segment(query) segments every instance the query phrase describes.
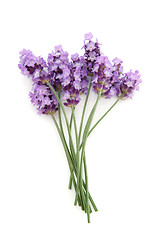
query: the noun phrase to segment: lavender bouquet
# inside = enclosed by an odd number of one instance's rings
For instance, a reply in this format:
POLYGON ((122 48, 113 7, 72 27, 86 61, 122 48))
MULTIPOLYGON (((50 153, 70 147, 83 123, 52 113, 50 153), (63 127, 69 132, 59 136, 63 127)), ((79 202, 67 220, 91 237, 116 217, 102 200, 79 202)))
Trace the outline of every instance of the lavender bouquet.
POLYGON ((100 50, 100 45, 97 40, 93 42, 91 33, 85 34, 84 47, 84 55, 80 56, 76 53, 72 55, 70 60, 67 52, 63 50, 61 45, 55 47, 54 51, 49 54, 46 62, 41 56, 37 57, 29 50, 23 49, 20 53, 20 58, 19 67, 23 75, 27 76, 32 79, 33 84, 31 92, 29 94, 32 104, 36 106, 39 114, 46 114, 52 118, 54 122, 64 148, 70 171, 69 188, 70 190, 73 184, 75 192, 75 198, 74 205, 78 204, 87 215, 88 223, 90 222, 90 214, 93 210, 98 211, 95 203, 89 191, 88 184, 88 179, 85 150, 86 142, 88 137, 97 125, 120 100, 121 100, 133 97, 134 90, 138 90, 141 79, 138 71, 133 72, 132 70, 124 74, 123 70, 122 61, 117 57, 110 61, 107 56, 103 55, 100 50), (116 100, 113 104, 95 124, 91 127, 92 121, 99 101, 101 97, 108 99, 116 95, 116 100), (91 90, 95 92, 97 96, 89 115, 84 126, 85 113, 91 90), (85 95, 85 100, 81 115, 80 125, 77 127, 76 114, 76 105, 80 102, 82 93, 85 95), (65 111, 70 111, 70 118, 69 120, 65 111), (65 124, 62 120, 62 115, 63 113, 65 124), (67 137, 65 133, 65 127, 67 131, 67 137))

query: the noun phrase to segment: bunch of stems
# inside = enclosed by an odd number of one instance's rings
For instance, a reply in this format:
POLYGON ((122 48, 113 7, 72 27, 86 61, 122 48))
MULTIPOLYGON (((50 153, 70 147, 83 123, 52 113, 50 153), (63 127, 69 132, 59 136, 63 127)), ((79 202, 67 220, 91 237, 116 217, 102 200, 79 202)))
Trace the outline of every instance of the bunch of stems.
POLYGON ((51 85, 47 79, 47 84, 55 96, 59 104, 58 111, 58 116, 59 120, 58 123, 52 112, 51 116, 54 122, 60 137, 62 143, 64 148, 70 171, 69 190, 73 186, 75 190, 75 198, 74 205, 78 204, 81 208, 87 215, 88 224, 90 221, 90 214, 92 211, 92 207, 95 211, 99 211, 98 210, 89 191, 88 182, 87 166, 86 161, 85 149, 87 138, 98 124, 109 112, 118 102, 120 99, 119 97, 115 102, 105 113, 94 125, 91 129, 92 121, 99 101, 102 93, 99 93, 95 102, 92 108, 86 123, 85 127, 83 127, 84 119, 87 105, 91 88, 91 82, 89 85, 88 93, 87 93, 82 113, 79 130, 78 129, 75 114, 75 107, 71 107, 71 116, 69 121, 63 104, 61 100, 60 92, 57 94, 53 87, 51 85), (66 138, 64 131, 64 126, 62 122, 62 117, 61 113, 63 113, 67 129, 68 137, 68 142, 66 138), (74 131, 76 142, 76 146, 74 145, 72 133, 72 128, 74 131), (83 169, 84 171, 84 175, 85 179, 83 179, 83 169))

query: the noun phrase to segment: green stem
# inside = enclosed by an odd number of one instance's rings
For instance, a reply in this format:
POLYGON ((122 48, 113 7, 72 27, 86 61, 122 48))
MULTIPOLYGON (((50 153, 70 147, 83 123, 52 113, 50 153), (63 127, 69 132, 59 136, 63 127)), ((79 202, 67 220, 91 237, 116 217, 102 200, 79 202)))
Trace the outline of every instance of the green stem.
POLYGON ((88 135, 89 136, 94 129, 99 123, 100 121, 101 123, 101 121, 111 110, 119 101, 120 99, 119 97, 114 103, 103 115, 94 125, 89 132, 88 135))
POLYGON ((78 137, 77 125, 75 115, 75 108, 72 108, 73 119, 74 123, 75 134, 76 140, 76 147, 78 147, 79 140, 78 137))
MULTIPOLYGON (((76 147, 77 153, 76 153, 77 169, 77 179, 79 178, 79 141, 77 127, 75 115, 75 108, 72 108, 73 117, 74 125, 75 132, 76 142, 76 147)), ((82 201, 82 209, 86 211, 85 196, 84 191, 82 186, 80 186, 80 194, 82 201)), ((78 200, 79 188, 79 182, 77 181, 77 184, 76 195, 75 199, 77 198, 78 200)), ((75 200, 75 203, 74 203, 76 206, 77 201, 75 200)))
MULTIPOLYGON (((80 125, 78 137, 78 142, 80 142, 81 137, 82 129, 84 118, 85 113, 88 100, 91 89, 91 85, 92 85, 91 81, 90 81, 88 90, 85 101, 82 114, 80 125)), ((76 195, 75 200, 75 205, 77 204, 77 200, 79 189, 79 182, 77 179, 77 187, 76 195)), ((83 199, 84 195, 82 187, 81 188, 82 193, 82 197, 83 199)), ((76 178, 79 179, 80 175, 78 170, 78 177, 76 178)), ((82 164, 81 162, 80 169, 82 169, 82 164)), ((77 151, 79 155, 79 150, 77 150, 77 151)))
MULTIPOLYGON (((77 183, 79 182, 80 189, 82 189, 82 185, 83 187, 84 185, 82 178, 82 165, 84 156, 84 152, 87 136, 92 120, 97 106, 98 102, 100 98, 101 94, 99 94, 97 98, 96 102, 93 107, 86 124, 86 126, 84 130, 83 137, 83 143, 81 157, 80 165, 79 176, 77 179, 77 183)), ((86 212, 87 210, 88 221, 91 221, 89 220, 90 218, 89 214, 90 214, 89 206, 88 202, 89 202, 87 199, 86 204, 86 212)), ((86 193, 87 191, 88 186, 88 182, 87 180, 86 189, 86 193)), ((89 195, 87 192, 87 197, 89 197, 89 195)), ((75 202, 76 204, 77 199, 76 197, 75 202)), ((82 193, 83 195, 83 192, 82 193)))
MULTIPOLYGON (((63 124, 62 125, 61 108, 60 108, 60 104, 58 104, 59 127, 60 126, 60 131, 61 131, 63 138, 66 143, 65 135, 64 135, 63 124)), ((58 94, 58 96, 60 100, 60 90, 58 94)), ((66 144, 67 144, 67 143, 66 144)))
MULTIPOLYGON (((75 132, 76 142, 76 146, 77 154, 76 152, 77 162, 77 179, 79 179, 79 139, 77 129, 77 127, 75 115, 75 108, 73 108, 72 110, 73 116, 74 126, 75 132)), ((76 199, 78 198, 79 190, 79 181, 77 181, 77 186, 75 200, 75 204, 74 202, 75 206, 77 204, 77 200, 76 199)), ((84 194, 82 192, 81 197, 82 195, 82 201, 83 199, 84 194)))
MULTIPOLYGON (((76 161, 76 155, 72 142, 70 138, 69 139, 69 144, 70 150, 73 160, 75 160, 74 163, 75 161, 75 166, 77 164, 76 161)), ((73 111, 71 111, 71 115, 70 122, 69 127, 70 125, 70 133, 72 129, 73 115, 73 111)))
MULTIPOLYGON (((77 177, 77 170, 76 170, 74 165, 72 163, 73 159, 72 161, 72 156, 70 155, 68 147, 66 143, 63 138, 62 134, 60 130, 57 122, 52 112, 51 115, 51 116, 54 122, 59 134, 61 140, 66 154, 67 159, 69 166, 70 172, 74 187, 75 191, 76 191, 77 188, 75 179, 73 171, 75 172, 75 176, 77 177)), ((97 208, 90 194, 89 195, 89 199, 95 211, 97 211, 97 208)), ((82 205, 82 201, 78 195, 78 202, 81 207, 82 205)), ((84 189, 86 189, 86 185, 83 180, 83 185, 84 189)))
MULTIPOLYGON (((94 202, 92 197, 91 196, 89 192, 89 199, 95 211, 99 211, 98 210, 94 202)), ((83 185, 86 190, 86 184, 83 180, 83 185)))
MULTIPOLYGON (((100 121, 101 123, 101 121, 111 110, 119 101, 121 98, 118 98, 114 103, 103 115, 94 125, 88 133, 88 137, 94 129, 99 123, 100 121)), ((79 150, 81 150, 82 146, 82 144, 81 142, 79 150)))
POLYGON ((71 189, 72 189, 72 179, 71 175, 70 175, 68 188, 71 189))
MULTIPOLYGON (((62 136, 64 140, 66 145, 67 145, 64 133, 62 121, 61 112, 60 104, 58 104, 58 110, 59 122, 60 128, 62 135, 62 136)), ((70 175, 69 188, 70 190, 72 187, 72 178, 70 175)), ((60 100, 60 95, 61 95, 59 90, 58 95, 58 96, 60 100)), ((71 131, 71 127, 72 123, 70 120, 70 129, 71 131)), ((71 147, 71 144, 69 140, 70 145, 71 147)))
MULTIPOLYGON (((81 119, 79 133, 78 135, 79 141, 80 142, 81 135, 82 129, 84 118, 84 116, 88 100, 91 89, 91 87, 92 83, 90 82, 89 84, 88 93, 87 93, 84 105, 81 119)), ((72 187, 72 179, 70 175, 69 185, 69 189, 73 188, 72 187)), ((72 116, 71 114, 71 118, 72 120, 72 116)), ((75 204, 76 206, 76 201, 75 204)), ((71 121, 70 122, 71 124, 71 121)), ((71 126, 70 127, 71 129, 71 126)), ((77 196, 77 193, 76 194, 77 196)))
MULTIPOLYGON (((59 104, 62 109, 62 113, 63 112, 66 123, 69 136, 71 143, 73 147, 74 150, 74 147, 73 142, 70 129, 68 121, 63 105, 58 96, 56 92, 47 79, 47 82, 46 82, 49 87, 55 96, 59 104)), ((74 164, 74 159, 71 158, 73 157, 71 156, 70 156, 68 148, 66 151, 66 146, 62 136, 59 132, 63 145, 64 145, 64 146, 68 162, 69 160, 69 159, 73 161, 71 161, 72 163, 72 165, 75 170, 74 170, 76 175, 77 172, 76 171, 76 168, 74 164)), ((74 176, 72 171, 71 173, 71 177, 73 177, 73 180, 72 178, 74 185, 75 188, 75 181, 74 176)), ((92 206, 95 208, 93 209, 97 209, 94 207, 94 203, 92 206)), ((83 183, 84 188, 85 188, 85 184, 83 183)), ((91 200, 91 196, 89 194, 89 196, 91 200)), ((90 199, 91 203, 93 203, 92 199, 91 201, 90 199)), ((71 167, 71 165, 68 166, 71 167)))
MULTIPOLYGON (((84 169, 85 175, 86 189, 86 201, 87 213, 88 223, 90 223, 90 215, 89 202, 89 198, 88 183, 88 176, 87 172, 86 157, 84 152, 84 160, 83 158, 84 164, 84 169)), ((78 186, 78 183, 77 184, 78 186)))
POLYGON ((91 89, 92 84, 90 81, 88 91, 85 101, 82 114, 80 125, 79 134, 79 142, 80 142, 82 130, 83 123, 84 119, 84 115, 85 113, 88 100, 91 89))
MULTIPOLYGON (((49 87, 55 96, 61 108, 64 115, 64 116, 66 123, 68 132, 70 145, 71 146, 72 162, 73 166, 75 165, 76 161, 76 156, 73 142, 71 134, 70 126, 68 120, 64 107, 61 101, 56 92, 47 79, 47 82, 46 82, 49 87)), ((70 185, 69 186, 70 188, 70 185)))
POLYGON ((49 87, 54 94, 61 108, 64 115, 64 116, 66 123, 68 132, 69 138, 71 142, 71 143, 74 153, 75 156, 75 152, 72 138, 69 124, 67 116, 63 105, 56 92, 47 79, 47 82, 46 82, 49 87))
MULTIPOLYGON (((58 132, 64 148, 67 158, 70 171, 73 182, 73 184, 76 192, 77 185, 76 187, 76 183, 75 178, 74 176, 72 164, 71 160, 71 156, 70 156, 68 148, 65 141, 64 142, 63 136, 60 130, 57 122, 52 112, 51 115, 51 116, 54 122, 58 132)), ((79 205, 81 205, 80 199, 78 199, 79 205)))
MULTIPOLYGON (((70 132, 72 128, 73 117, 73 113, 71 110, 70 125, 69 123, 70 127, 70 132)), ((73 188, 72 187, 72 178, 70 174, 69 185, 69 189, 73 188)), ((71 149, 71 142, 69 141, 70 151, 71 149)))
POLYGON ((70 124, 70 131, 72 127, 73 117, 73 111, 71 111, 70 124))
MULTIPOLYGON (((83 135, 82 149, 80 165, 80 175, 77 181, 79 181, 80 186, 83 185, 82 178, 82 162, 85 161, 84 164, 86 166, 86 161, 84 160, 85 154, 85 147, 88 134, 89 129, 93 119, 93 117, 95 113, 99 100, 101 96, 100 92, 97 97, 96 103, 94 105, 92 109, 86 124, 83 135)), ((87 192, 86 196, 87 201, 86 202, 86 208, 87 212, 88 222, 90 222, 90 216, 89 203, 89 199, 88 201, 87 197, 89 197, 88 190, 88 185, 87 170, 87 166, 86 168, 85 166, 85 171, 86 181, 87 179, 86 184, 86 192, 87 192)))

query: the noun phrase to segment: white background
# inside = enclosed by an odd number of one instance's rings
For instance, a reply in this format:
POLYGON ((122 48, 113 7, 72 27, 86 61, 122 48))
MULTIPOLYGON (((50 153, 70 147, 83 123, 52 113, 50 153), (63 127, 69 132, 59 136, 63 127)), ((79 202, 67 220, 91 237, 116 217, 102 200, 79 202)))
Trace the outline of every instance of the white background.
MULTIPOLYGON (((160 97, 160 35, 159 28, 160 18, 158 1, 139 0, 83 1, 63 0, 61 1, 7 0, 0 3, 0 89, 0 109, 1 115, 0 134, 1 138, 0 165, 0 240, 25 240, 78 239, 139 240, 160 240, 160 154, 159 150, 160 136, 160 97), (67 162, 58 135, 51 119, 47 116, 39 116, 29 100, 28 93, 31 87, 30 80, 22 76, 17 66, 19 59, 18 53, 22 48, 30 49, 37 55, 41 55, 45 58, 55 45, 60 44, 71 54, 77 52, 82 54, 83 38, 85 32, 90 32, 103 44, 102 50, 111 60, 116 56, 124 60, 124 71, 139 69, 143 82, 140 87, 140 91, 136 93, 132 100, 121 101, 95 130, 89 138, 86 146, 90 191, 100 211, 91 214, 91 224, 87 224, 86 216, 79 208, 74 206, 74 192, 68 190, 68 184, 69 172, 67 162)), ((101 100, 94 121, 108 108, 112 101, 101 100)), ((90 99, 90 108, 95 99, 94 93, 90 99)), ((79 117, 83 105, 79 105, 77 109, 79 117)))

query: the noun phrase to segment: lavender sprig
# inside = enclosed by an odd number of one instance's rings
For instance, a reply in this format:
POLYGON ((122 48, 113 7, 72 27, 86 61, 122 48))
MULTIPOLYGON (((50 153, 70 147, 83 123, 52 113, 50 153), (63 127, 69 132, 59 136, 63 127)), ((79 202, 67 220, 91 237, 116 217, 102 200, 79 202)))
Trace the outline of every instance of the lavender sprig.
POLYGON ((29 50, 23 49, 20 53, 20 61, 18 66, 23 74, 32 80, 32 89, 29 94, 32 104, 36 107, 39 114, 44 114, 51 115, 63 145, 70 171, 70 177, 69 188, 72 189, 72 181, 75 191, 75 205, 78 203, 87 214, 88 224, 90 221, 90 213, 92 212, 91 205, 96 212, 98 210, 89 192, 88 176, 87 169, 85 150, 87 138, 99 123, 111 110, 120 100, 124 100, 133 97, 134 91, 139 89, 139 85, 142 81, 139 72, 131 70, 125 74, 123 69, 122 60, 116 57, 111 61, 102 53, 100 48, 101 44, 96 40, 94 42, 92 33, 87 33, 85 36, 83 49, 85 53, 81 56, 77 53, 71 55, 71 59, 69 59, 69 54, 59 45, 55 47, 54 51, 49 54, 46 62, 41 56, 37 57, 29 50), (116 97, 116 99, 112 106, 108 109, 96 123, 91 127, 92 121, 101 97, 107 98, 116 97), (92 91, 97 94, 97 99, 91 110, 85 125, 84 124, 85 115, 90 95, 92 91), (76 106, 81 100, 82 93, 86 96, 81 115, 80 126, 77 125, 76 116, 76 106), (69 122, 66 112, 69 108, 71 111, 71 118, 69 122), (74 131, 76 142, 75 144, 73 140, 72 129, 74 131), (58 112, 59 121, 53 116, 58 112), (61 114, 63 114, 65 122, 64 126, 61 114), (67 138, 64 129, 65 125, 67 129, 67 138), (85 180, 83 178, 83 166, 84 170, 85 180), (71 128, 74 123, 74 129, 71 128))

